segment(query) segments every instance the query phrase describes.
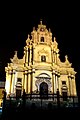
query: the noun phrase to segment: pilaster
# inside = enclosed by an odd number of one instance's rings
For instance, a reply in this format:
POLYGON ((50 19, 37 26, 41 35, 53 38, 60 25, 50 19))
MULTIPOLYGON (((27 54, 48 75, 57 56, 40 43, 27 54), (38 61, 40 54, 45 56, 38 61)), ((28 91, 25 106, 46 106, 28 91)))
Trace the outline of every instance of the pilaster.
POLYGON ((68 91, 68 95, 71 96, 71 74, 69 74, 68 77, 68 84, 69 82, 68 91))
POLYGON ((28 93, 30 93, 31 87, 31 69, 29 69, 28 72, 28 93))

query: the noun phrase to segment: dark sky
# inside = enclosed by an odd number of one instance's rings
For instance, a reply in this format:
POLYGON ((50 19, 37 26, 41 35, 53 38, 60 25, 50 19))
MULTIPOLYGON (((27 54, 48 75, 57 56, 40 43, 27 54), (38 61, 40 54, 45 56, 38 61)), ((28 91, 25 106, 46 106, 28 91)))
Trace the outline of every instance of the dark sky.
POLYGON ((0 80, 6 81, 5 80, 5 66, 7 66, 7 63, 10 62, 10 58, 12 58, 14 54, 14 51, 18 50, 18 56, 20 59, 23 55, 23 49, 25 45, 25 42, 27 38, 27 35, 31 33, 33 27, 35 26, 36 28, 40 21, 40 19, 43 19, 43 23, 47 25, 47 28, 51 28, 51 30, 53 34, 53 36, 56 36, 60 51, 60 57, 62 61, 64 61, 64 57, 67 53, 70 62, 72 63, 72 68, 73 66, 76 72, 77 72, 76 77, 76 81, 78 92, 79 94, 80 90, 80 67, 80 47, 79 43, 80 39, 79 33, 80 25, 80 16, 78 3, 67 3, 63 4, 57 3, 44 3, 40 2, 38 3, 25 3, 27 4, 17 3, 3 3, 1 4, 0 13, 0 80))

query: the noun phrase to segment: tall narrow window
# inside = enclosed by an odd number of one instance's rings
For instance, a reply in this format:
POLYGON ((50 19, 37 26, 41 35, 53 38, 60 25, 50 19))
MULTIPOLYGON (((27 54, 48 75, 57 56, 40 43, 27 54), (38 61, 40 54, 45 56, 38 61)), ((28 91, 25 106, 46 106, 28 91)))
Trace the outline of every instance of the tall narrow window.
POLYGON ((41 42, 44 42, 44 37, 41 37, 41 42))
POLYGON ((41 58, 41 62, 46 62, 46 56, 42 55, 41 58))

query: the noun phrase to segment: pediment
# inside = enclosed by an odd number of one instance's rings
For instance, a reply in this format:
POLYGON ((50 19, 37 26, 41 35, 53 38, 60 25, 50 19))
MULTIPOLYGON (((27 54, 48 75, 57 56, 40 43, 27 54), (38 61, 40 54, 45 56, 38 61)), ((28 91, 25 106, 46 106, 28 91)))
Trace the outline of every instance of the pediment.
POLYGON ((16 66, 16 71, 24 71, 24 68, 20 66, 18 66, 17 68, 16 66))
POLYGON ((39 74, 36 78, 46 78, 51 79, 49 75, 45 73, 43 73, 39 74))

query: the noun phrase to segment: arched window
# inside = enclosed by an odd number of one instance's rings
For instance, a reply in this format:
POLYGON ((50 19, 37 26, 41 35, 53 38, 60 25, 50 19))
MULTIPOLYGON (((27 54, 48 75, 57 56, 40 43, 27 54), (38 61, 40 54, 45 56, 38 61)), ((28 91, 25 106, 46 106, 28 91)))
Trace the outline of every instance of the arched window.
POLYGON ((41 37, 41 42, 44 42, 44 37, 41 37))
POLYGON ((42 55, 41 58, 41 62, 46 62, 46 56, 42 55))

